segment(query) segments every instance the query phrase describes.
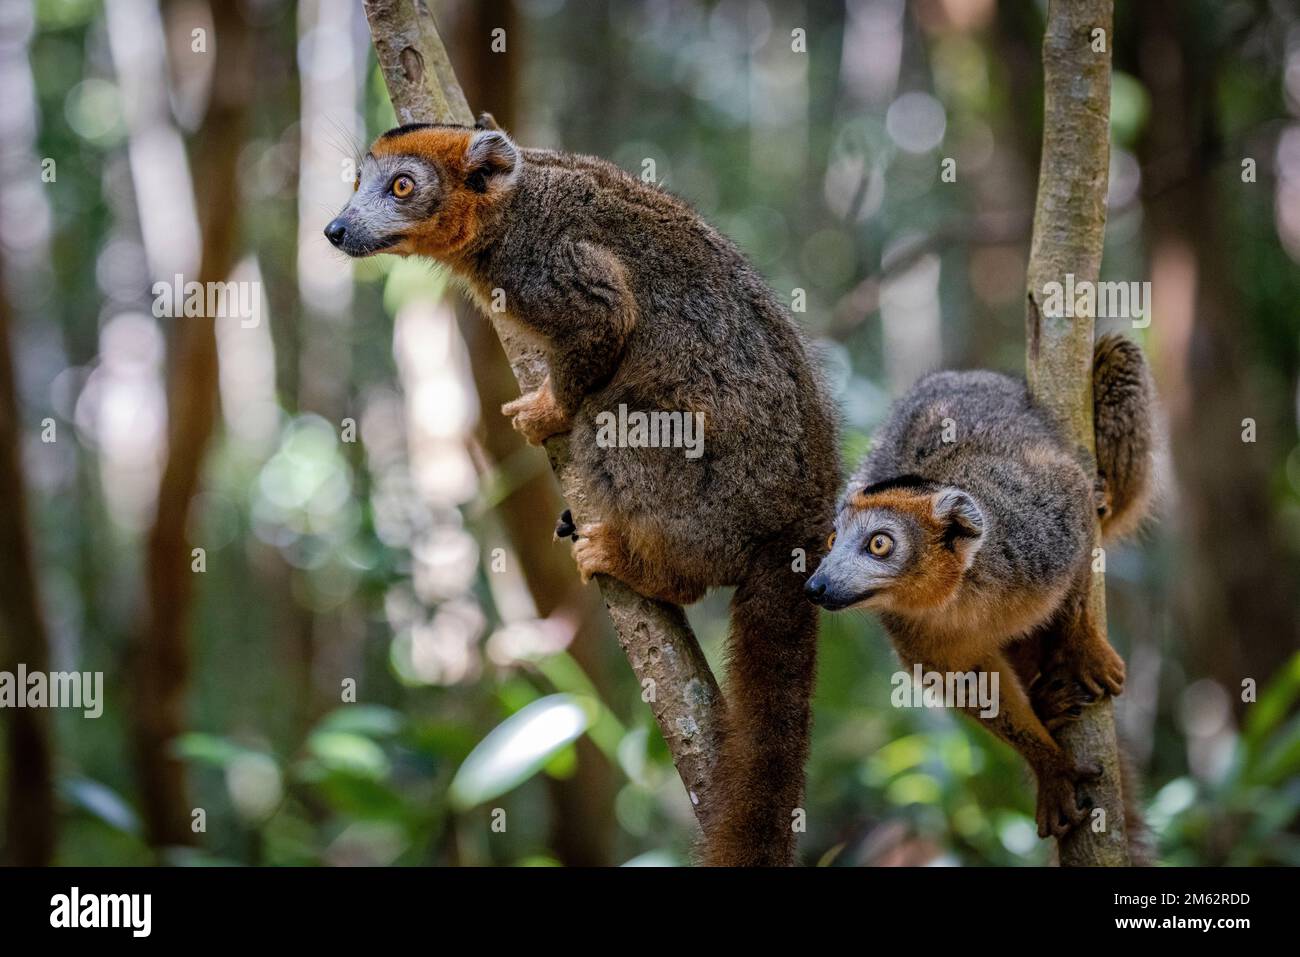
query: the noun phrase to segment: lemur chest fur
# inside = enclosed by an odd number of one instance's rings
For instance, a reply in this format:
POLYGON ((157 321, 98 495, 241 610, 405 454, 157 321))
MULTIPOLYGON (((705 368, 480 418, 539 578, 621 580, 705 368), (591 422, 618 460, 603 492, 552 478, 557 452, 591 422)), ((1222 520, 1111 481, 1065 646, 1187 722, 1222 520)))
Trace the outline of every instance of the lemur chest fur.
POLYGON ((974 666, 989 653, 1030 632, 1045 622, 1060 604, 1070 584, 1066 580, 1014 591, 976 593, 959 591, 951 602, 939 608, 903 615, 887 614, 884 620, 896 648, 905 659, 947 664, 962 670, 974 666))

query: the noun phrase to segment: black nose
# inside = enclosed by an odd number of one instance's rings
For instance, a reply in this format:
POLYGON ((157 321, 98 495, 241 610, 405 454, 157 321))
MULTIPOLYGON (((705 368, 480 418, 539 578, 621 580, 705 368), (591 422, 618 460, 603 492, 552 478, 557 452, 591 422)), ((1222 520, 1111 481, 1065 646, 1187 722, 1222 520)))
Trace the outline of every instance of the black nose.
POLYGON ((819 576, 815 575, 806 582, 804 591, 808 599, 814 603, 821 604, 824 600, 826 592, 826 581, 819 576))
POLYGON ((347 230, 345 226, 339 219, 335 219, 325 227, 324 234, 329 241, 336 247, 340 247, 345 239, 347 230))

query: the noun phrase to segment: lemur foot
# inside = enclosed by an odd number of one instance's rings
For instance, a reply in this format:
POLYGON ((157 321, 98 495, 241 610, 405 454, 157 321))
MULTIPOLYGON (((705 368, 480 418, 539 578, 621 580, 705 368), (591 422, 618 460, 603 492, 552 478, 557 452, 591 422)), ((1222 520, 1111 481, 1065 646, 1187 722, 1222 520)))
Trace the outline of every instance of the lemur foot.
POLYGON ((1033 710, 1048 731, 1052 732, 1073 722, 1081 716, 1084 706, 1096 700, 1096 696, 1087 691, 1082 685, 1067 674, 1057 673, 1051 676, 1040 676, 1030 690, 1033 710))
POLYGON ((1076 785, 1098 779, 1103 774, 1100 764, 1086 763, 1073 766, 1064 761, 1060 766, 1039 772, 1036 817, 1039 838, 1062 837, 1083 822, 1091 809, 1090 801, 1080 806, 1076 785))
POLYGON ((566 508, 559 518, 556 525, 554 535, 556 541, 566 538, 571 538, 575 543, 578 539, 577 530, 573 520, 571 510, 566 508))
POLYGON ((607 574, 617 578, 624 564, 621 547, 616 537, 609 531, 604 523, 596 522, 578 527, 572 536, 574 540, 573 553, 583 583, 588 583, 594 574, 607 574))
POLYGON ((1093 698, 1098 698, 1107 693, 1116 697, 1123 692, 1126 675, 1126 667, 1123 660, 1106 639, 1099 635, 1086 640, 1068 645, 1051 658, 1038 681, 1049 687, 1062 680, 1068 684, 1072 681, 1093 698))
POLYGON ((615 526, 604 521, 578 526, 574 535, 573 553, 582 581, 586 584, 594 574, 604 574, 616 579, 646 598, 682 605, 692 604, 700 599, 706 591, 706 584, 687 580, 661 571, 657 573, 649 570, 644 562, 636 560, 627 543, 615 526))
POLYGON ((548 376, 538 388, 502 406, 502 413, 512 418, 512 426, 523 435, 531 445, 540 445, 549 437, 571 430, 571 421, 558 405, 548 376))

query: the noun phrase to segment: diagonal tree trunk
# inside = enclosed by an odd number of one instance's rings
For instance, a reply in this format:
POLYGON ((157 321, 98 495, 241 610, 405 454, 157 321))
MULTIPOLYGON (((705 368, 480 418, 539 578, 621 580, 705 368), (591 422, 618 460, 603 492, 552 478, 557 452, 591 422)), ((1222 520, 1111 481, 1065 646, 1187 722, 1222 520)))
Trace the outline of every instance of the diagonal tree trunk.
MULTIPOLYGON (((702 827, 707 829, 713 807, 710 774, 718 749, 723 702, 715 679, 680 608, 646 599, 615 580, 599 575, 600 590, 623 649, 643 687, 653 690, 652 709, 702 827)), ((399 123, 428 121, 473 124, 473 116, 423 0, 365 0, 364 6, 379 61, 399 123)), ((566 436, 545 443, 563 494, 577 519, 588 512, 580 477, 570 468, 566 436)), ((496 328, 521 390, 532 390, 542 379, 540 358, 499 324, 496 328)))
MULTIPOLYGON (((1079 281, 1098 281, 1105 229, 1109 158, 1110 51, 1112 46, 1112 0, 1049 0, 1042 54, 1044 70, 1044 137, 1027 284, 1027 378, 1035 399, 1053 413, 1080 454, 1089 473, 1095 473, 1092 388, 1093 316, 1051 317, 1043 313, 1040 302, 1046 283, 1063 282, 1070 273, 1079 281)), ((1061 745, 1075 761, 1099 761, 1104 776, 1084 790, 1095 806, 1105 809, 1106 828, 1096 832, 1086 823, 1059 842, 1062 866, 1126 866, 1129 862, 1113 707, 1108 697, 1086 707, 1079 720, 1057 734, 1061 745)), ((1094 574, 1090 598, 1093 617, 1105 627, 1104 576, 1094 574)))

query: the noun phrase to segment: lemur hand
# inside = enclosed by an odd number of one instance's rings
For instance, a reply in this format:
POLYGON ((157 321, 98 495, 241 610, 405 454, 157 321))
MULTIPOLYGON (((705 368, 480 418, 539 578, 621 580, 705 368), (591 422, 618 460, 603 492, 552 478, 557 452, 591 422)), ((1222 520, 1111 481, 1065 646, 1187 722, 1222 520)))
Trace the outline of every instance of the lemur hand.
POLYGON ((502 406, 502 413, 512 418, 512 424, 532 445, 540 445, 549 437, 571 430, 571 420, 558 405, 548 376, 538 388, 502 406))

